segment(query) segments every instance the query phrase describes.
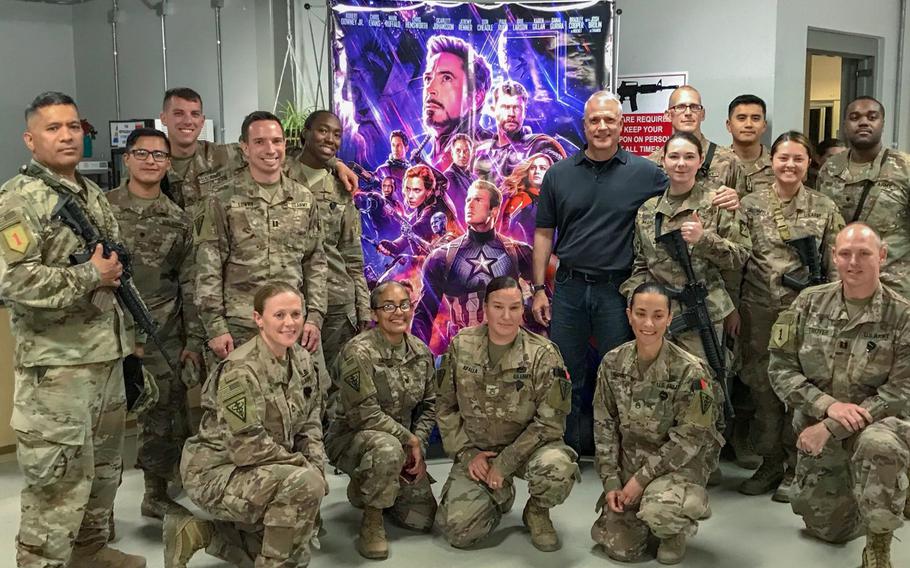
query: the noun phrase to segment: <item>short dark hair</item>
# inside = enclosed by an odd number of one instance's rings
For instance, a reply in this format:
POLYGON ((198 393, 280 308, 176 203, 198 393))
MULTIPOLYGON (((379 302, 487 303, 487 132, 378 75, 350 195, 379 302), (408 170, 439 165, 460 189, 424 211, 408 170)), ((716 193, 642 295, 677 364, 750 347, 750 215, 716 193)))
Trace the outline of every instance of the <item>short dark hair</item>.
POLYGON ((25 120, 28 121, 38 110, 50 106, 61 105, 74 106, 78 112, 78 107, 72 97, 64 93, 55 91, 45 91, 36 96, 26 108, 24 114, 25 120))
POLYGON ((770 155, 773 157, 776 153, 780 145, 786 142, 793 142, 802 145, 805 149, 810 160, 814 160, 814 150, 813 145, 809 138, 799 131, 792 130, 783 133, 779 135, 772 145, 770 151, 770 155))
POLYGON ((487 93, 491 85, 491 70, 485 58, 474 50, 473 46, 459 37, 444 35, 434 35, 426 42, 426 58, 443 53, 449 53, 458 57, 462 60, 465 77, 471 77, 473 67, 473 84, 469 84, 469 92, 473 95, 477 92, 487 93))
POLYGON ((169 152, 170 152, 170 144, 166 134, 159 130, 152 128, 137 128, 130 133, 126 142, 126 150, 128 151, 132 149, 140 137, 156 137, 163 140, 169 152))
POLYGON ((694 134, 687 132, 677 131, 670 136, 664 144, 663 149, 663 154, 665 155, 668 147, 674 140, 681 139, 694 145, 697 149, 699 157, 704 156, 704 150, 701 141, 694 134))
POLYGON ((819 156, 824 155, 829 149, 837 147, 846 147, 845 142, 837 138, 828 138, 818 143, 817 148, 817 152, 819 156))
POLYGON ((254 123, 260 121, 273 121, 278 123, 282 128, 283 133, 283 126, 279 118, 271 112, 265 111, 254 111, 246 116, 242 122, 240 140, 244 142, 248 142, 249 127, 254 123))
POLYGON ((308 115, 304 122, 304 129, 310 129, 315 121, 315 120, 324 115, 329 115, 340 121, 339 117, 333 112, 325 109, 320 109, 312 112, 308 115))
POLYGON ((742 105, 759 105, 762 110, 762 115, 766 117, 767 111, 766 102, 758 96, 751 94, 744 94, 736 97, 731 101, 728 107, 728 118, 733 116, 733 113, 736 107, 742 105))
POLYGON ((256 292, 254 296, 253 303, 254 310, 259 314, 263 316, 264 306, 267 300, 282 293, 290 293, 295 294, 302 299, 302 295, 298 289, 284 282, 277 281, 262 285, 256 292))
POLYGON ((450 153, 454 148, 455 143, 459 141, 464 141, 467 145, 469 149, 473 152, 475 144, 473 139, 465 133, 460 132, 451 136, 451 137, 447 146, 447 149, 450 153))
POLYGON ((491 294, 499 290, 516 288, 521 291, 520 285, 516 279, 510 276, 499 276, 492 279, 487 285, 485 290, 484 303, 488 302, 491 294))
POLYGON ((403 283, 396 280, 385 280, 376 285, 371 292, 369 300, 371 309, 380 309, 378 302, 382 294, 390 287, 395 286, 400 288, 405 291, 409 298, 411 293, 410 289, 406 287, 403 283))
POLYGON ((859 101, 868 100, 866 101, 871 101, 877 104, 881 113, 883 119, 885 115, 885 110, 883 104, 877 99, 871 96, 866 95, 862 95, 855 98, 848 103, 844 108, 844 115, 845 117, 850 106, 859 101))
POLYGON ((629 308, 632 308, 636 295, 651 293, 661 295, 665 297, 667 301, 667 306, 670 310, 671 303, 669 293, 665 286, 653 281, 649 281, 638 285, 633 291, 629 299, 629 308))
POLYGON ((406 134, 401 130, 396 129, 392 131, 389 135, 390 140, 395 137, 398 137, 402 142, 405 147, 409 147, 410 142, 406 134))
POLYGON ((163 98, 162 109, 166 108, 168 102, 174 97, 194 102, 199 102, 201 108, 203 104, 202 98, 199 93, 192 89, 187 87, 178 87, 166 90, 163 98))

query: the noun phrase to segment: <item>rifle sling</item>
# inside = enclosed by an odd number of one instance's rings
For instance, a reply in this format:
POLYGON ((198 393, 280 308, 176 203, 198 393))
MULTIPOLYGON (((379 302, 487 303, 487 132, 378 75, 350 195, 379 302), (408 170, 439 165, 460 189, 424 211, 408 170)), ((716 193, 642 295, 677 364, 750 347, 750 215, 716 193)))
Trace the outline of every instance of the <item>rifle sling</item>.
MULTIPOLYGON (((57 180, 47 175, 45 171, 31 163, 24 171, 24 175, 37 178, 41 180, 61 198, 72 196, 77 196, 74 205, 80 208, 85 216, 94 223, 95 227, 104 238, 110 238, 106 232, 107 226, 101 224, 94 218, 86 204, 81 197, 65 187, 57 180)), ((76 171, 76 180, 82 188, 87 194, 87 189, 81 175, 76 171)), ((92 243, 86 243, 88 246, 92 243)))
MULTIPOLYGON (((871 179, 866 181, 855 211, 851 223, 856 222, 859 220, 871 189, 875 184, 876 180, 871 179)), ((884 149, 881 162, 883 163, 887 158, 887 149, 884 149)))
POLYGON ((707 178, 713 159, 715 152, 716 148, 716 144, 710 141, 707 151, 705 155, 705 159, 702 165, 699 169, 699 174, 706 178, 707 178))

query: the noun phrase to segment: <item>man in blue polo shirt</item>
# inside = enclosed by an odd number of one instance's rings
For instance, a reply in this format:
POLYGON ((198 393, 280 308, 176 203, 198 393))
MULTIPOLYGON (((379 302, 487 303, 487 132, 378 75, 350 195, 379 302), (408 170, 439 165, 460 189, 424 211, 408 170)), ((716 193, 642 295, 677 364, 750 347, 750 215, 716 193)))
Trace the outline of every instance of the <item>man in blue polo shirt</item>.
MULTIPOLYGON (((584 130, 587 143, 583 150, 551 167, 543 179, 536 220, 533 256, 533 315, 542 326, 550 325, 550 336, 560 349, 572 381, 572 411, 567 419, 566 442, 581 455, 593 455, 593 429, 592 408, 594 377, 588 370, 586 356, 589 339, 593 337, 599 360, 605 353, 632 337, 625 312, 626 300, 619 292, 619 287, 630 275, 633 258, 632 244, 636 211, 646 200, 662 193, 668 185, 668 178, 656 164, 627 152, 618 146, 623 124, 621 104, 615 95, 605 90, 592 94, 584 108, 584 130), (560 259, 552 308, 543 286, 547 265, 552 252, 560 259), (557 232, 558 236, 554 251, 553 239, 557 232)), ((734 210, 739 204, 735 190, 724 187, 715 200, 715 205, 734 210)))

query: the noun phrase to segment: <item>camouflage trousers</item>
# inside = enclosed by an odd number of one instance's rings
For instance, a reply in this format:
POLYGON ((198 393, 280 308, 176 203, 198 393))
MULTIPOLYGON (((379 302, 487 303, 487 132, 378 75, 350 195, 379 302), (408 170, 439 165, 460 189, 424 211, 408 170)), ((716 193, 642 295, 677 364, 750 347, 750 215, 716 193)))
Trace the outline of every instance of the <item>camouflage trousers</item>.
POLYGON ((742 319, 741 334, 744 364, 741 375, 742 380, 751 390, 756 409, 751 429, 752 439, 756 452, 764 458, 784 460, 792 467, 796 464, 796 439, 792 424, 792 412, 788 412, 784 404, 777 396, 772 389, 768 375, 769 355, 768 348, 772 328, 781 310, 777 310, 744 302, 740 308, 742 319))
MULTIPOLYGON (((908 489, 908 466, 910 462, 910 421, 889 417, 874 423, 845 441, 830 439, 820 455, 814 457, 801 452, 798 457, 795 480, 791 492, 791 505, 794 512, 802 517, 808 532, 819 539, 834 543, 844 543, 866 532, 884 533, 893 531, 903 525, 903 511, 908 489)), ((801 432, 800 423, 794 423, 795 428, 801 432)))
MULTIPOLYGON (((137 416, 138 433, 137 466, 148 474, 171 481, 176 476, 183 445, 190 433, 187 399, 187 389, 180 377, 174 376, 167 365, 164 357, 154 345, 147 344, 142 364, 154 375, 159 391, 159 398, 155 406, 137 416)), ((177 362, 183 346, 178 338, 166 338, 164 342, 172 361, 177 362)))
POLYGON ((213 479, 223 479, 222 467, 234 469, 226 486, 220 491, 213 491, 202 477, 184 476, 184 487, 193 501, 214 518, 214 533, 211 543, 206 549, 209 554, 238 566, 286 566, 306 566, 310 559, 310 543, 317 529, 315 523, 326 487, 323 474, 318 468, 310 465, 301 466, 281 464, 243 468, 222 466, 211 472, 213 479))
POLYGON ((21 567, 57 567, 66 565, 74 547, 100 546, 107 542, 109 522, 122 470, 123 440, 126 410, 121 359, 106 362, 68 366, 38 367, 17 367, 14 372, 16 384, 11 424, 17 435, 17 458, 25 483, 21 496, 21 517, 17 545, 17 565, 21 567))
POLYGON ((406 483, 400 475, 407 457, 400 441, 388 433, 371 430, 358 432, 352 436, 329 443, 327 449, 330 454, 337 457, 332 459, 333 464, 351 477, 348 493, 355 507, 368 506, 387 510, 398 524, 419 531, 428 531, 432 526, 437 510, 437 503, 433 494, 429 475, 413 483, 406 483))
MULTIPOLYGON (((436 517, 436 523, 449 543, 460 548, 471 546, 489 535, 499 524, 503 515, 511 509, 516 495, 512 477, 506 478, 503 487, 494 491, 485 484, 471 479, 467 471, 468 461, 454 463, 442 492, 441 500, 436 517)), ((539 507, 552 508, 564 502, 579 476, 577 456, 573 450, 561 442, 551 442, 537 449, 531 456, 514 474, 528 482, 530 497, 539 507)))
POLYGON ((321 343, 322 353, 328 373, 329 381, 325 388, 326 396, 326 414, 330 421, 335 415, 340 389, 340 379, 337 375, 335 360, 345 344, 357 334, 356 310, 353 305, 329 305, 322 326, 321 343))
POLYGON ((688 476, 678 473, 671 473, 655 479, 645 488, 637 510, 628 510, 618 514, 612 511, 604 504, 605 494, 598 503, 603 509, 600 516, 591 529, 591 538, 603 547, 610 557, 623 562, 639 560, 644 556, 651 534, 662 540, 680 534, 695 536, 699 520, 708 509, 708 495, 703 485, 695 482, 688 476))

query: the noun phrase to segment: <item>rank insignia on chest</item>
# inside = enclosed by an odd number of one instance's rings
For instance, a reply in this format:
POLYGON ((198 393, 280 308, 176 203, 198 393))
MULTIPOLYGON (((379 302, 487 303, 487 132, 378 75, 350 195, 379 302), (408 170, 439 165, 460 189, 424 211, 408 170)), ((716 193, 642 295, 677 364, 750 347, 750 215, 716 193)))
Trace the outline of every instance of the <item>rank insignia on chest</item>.
POLYGON ((242 421, 246 423, 247 415, 247 408, 246 403, 247 401, 245 396, 243 396, 227 403, 226 405, 226 409, 242 421))
POLYGON ((335 202, 330 202, 329 205, 330 209, 334 210, 337 207, 337 203, 335 202))
POLYGON ((499 392, 499 386, 497 385, 486 385, 486 392, 487 396, 492 397, 498 396, 499 392))

